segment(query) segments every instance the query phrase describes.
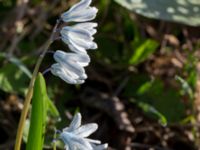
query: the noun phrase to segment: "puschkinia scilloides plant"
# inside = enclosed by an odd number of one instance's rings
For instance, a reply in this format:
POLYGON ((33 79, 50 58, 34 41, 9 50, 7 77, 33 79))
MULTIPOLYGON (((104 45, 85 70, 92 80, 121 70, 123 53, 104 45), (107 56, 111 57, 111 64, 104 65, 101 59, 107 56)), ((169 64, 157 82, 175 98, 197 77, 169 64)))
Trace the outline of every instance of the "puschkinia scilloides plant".
MULTIPOLYGON (((88 66, 90 59, 87 53, 87 50, 92 49, 97 49, 97 44, 93 41, 94 39, 93 35, 97 32, 96 28, 98 23, 88 22, 95 18, 98 11, 96 7, 90 7, 92 0, 81 0, 67 11, 62 14, 61 15, 56 24, 50 37, 46 43, 43 48, 43 52, 38 59, 34 69, 28 90, 25 100, 18 128, 15 146, 15 150, 21 150, 21 143, 26 120, 27 115, 30 107, 31 99, 33 99, 32 105, 31 120, 32 121, 30 126, 28 138, 28 144, 32 136, 32 146, 29 145, 25 148, 28 150, 32 149, 36 150, 40 150, 43 146, 45 126, 45 122, 40 123, 37 119, 37 114, 32 111, 42 111, 43 121, 45 120, 46 113, 43 113, 43 111, 47 109, 47 105, 43 105, 43 103, 37 107, 37 102, 49 100, 46 92, 46 88, 45 81, 41 73, 39 73, 39 69, 45 55, 48 51, 48 49, 55 39, 55 35, 59 32, 62 41, 67 44, 71 52, 65 52, 61 50, 56 50, 53 55, 55 62, 48 70, 54 75, 60 78, 66 82, 70 84, 80 84, 84 83, 87 76, 84 67, 88 66), (36 118, 35 122, 39 122, 36 127, 37 130, 41 132, 41 137, 37 137, 37 134, 33 131, 34 127, 31 125, 34 121, 34 117, 36 118), (72 23, 72 25, 63 26, 63 23, 72 23), (41 139, 40 141, 33 143, 34 139, 41 139), (37 145, 39 142, 39 146, 37 145)), ((74 117, 70 125, 66 128, 61 131, 57 132, 55 139, 51 141, 60 140, 64 143, 66 150, 102 150, 107 149, 108 145, 106 144, 101 144, 100 141, 87 138, 87 137, 98 129, 98 125, 94 123, 81 126, 81 114, 77 113, 74 117)), ((48 101, 48 105, 52 104, 48 101)), ((54 150, 56 147, 54 144, 54 150)))

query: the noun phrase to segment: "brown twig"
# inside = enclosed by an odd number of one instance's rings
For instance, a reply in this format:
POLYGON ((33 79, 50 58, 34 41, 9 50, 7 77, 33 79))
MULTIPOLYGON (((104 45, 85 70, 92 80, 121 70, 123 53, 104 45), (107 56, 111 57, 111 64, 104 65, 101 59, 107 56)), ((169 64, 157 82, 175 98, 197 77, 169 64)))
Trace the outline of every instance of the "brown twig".
POLYGON ((120 130, 129 132, 131 133, 135 131, 135 130, 130 121, 128 118, 128 115, 124 109, 125 109, 123 104, 119 99, 118 97, 114 97, 110 96, 105 93, 101 93, 91 89, 86 89, 88 90, 84 92, 85 94, 81 96, 81 101, 85 104, 91 107, 97 108, 97 109, 101 110, 110 116, 116 123, 116 124, 120 130), (86 96, 89 95, 91 96, 86 96))

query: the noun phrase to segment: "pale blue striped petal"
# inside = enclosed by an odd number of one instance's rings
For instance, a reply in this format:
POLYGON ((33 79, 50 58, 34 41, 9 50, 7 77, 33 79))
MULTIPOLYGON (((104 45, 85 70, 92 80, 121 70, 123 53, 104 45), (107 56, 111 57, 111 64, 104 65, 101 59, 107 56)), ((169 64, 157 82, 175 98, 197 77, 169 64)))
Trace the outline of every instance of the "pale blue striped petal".
POLYGON ((90 123, 92 124, 87 124, 80 127, 73 131, 72 133, 81 137, 87 137, 96 131, 98 127, 98 125, 94 123, 90 123))
MULTIPOLYGON (((69 71, 67 72, 71 72, 77 76, 80 77, 85 74, 85 71, 83 67, 76 61, 72 58, 71 58, 66 55, 62 55, 61 51, 56 51, 55 55, 54 53, 54 58, 56 62, 57 62, 67 70, 69 71)), ((74 54, 77 55, 79 54, 74 54)))
POLYGON ((63 131, 67 131, 70 132, 76 129, 81 126, 81 119, 82 117, 80 113, 77 113, 74 117, 68 128, 63 129, 63 131))
POLYGON ((98 11, 96 7, 90 7, 89 5, 91 4, 91 0, 81 0, 80 2, 71 7, 68 11, 63 13, 62 15, 61 13, 61 17, 64 22, 83 22, 93 20, 95 18, 98 11))
POLYGON ((93 35, 98 31, 94 28, 98 26, 98 24, 96 23, 91 22, 87 22, 85 23, 79 23, 75 25, 74 24, 74 28, 77 28, 86 30, 91 34, 89 35, 93 35))
POLYGON ((64 17, 69 16, 69 14, 75 12, 79 12, 79 11, 88 7, 89 7, 90 3, 91 5, 92 0, 81 0, 80 2, 74 5, 66 12, 61 15, 64 17))
POLYGON ((84 83, 84 80, 82 79, 80 79, 80 77, 74 73, 69 71, 69 70, 60 64, 59 63, 55 63, 57 64, 53 64, 51 67, 51 70, 52 74, 59 77, 66 82, 70 84, 80 84, 84 83))
POLYGON ((62 132, 60 135, 60 137, 65 144, 67 148, 68 145, 68 149, 71 150, 77 150, 75 149, 80 148, 84 150, 93 150, 93 149, 90 143, 82 138, 79 137, 74 135, 75 134, 73 134, 69 132, 62 132))
POLYGON ((82 126, 80 125, 81 121, 81 114, 79 113, 77 113, 71 123, 69 127, 63 130, 63 131, 60 135, 60 139, 64 142, 66 150, 103 150, 107 149, 108 145, 109 144, 101 144, 101 142, 102 141, 90 139, 85 137, 87 137, 97 130, 98 126, 98 125, 94 123, 83 125, 82 126))
POLYGON ((81 9, 78 11, 72 11, 68 13, 62 14, 61 17, 64 22, 84 22, 93 20, 95 18, 98 11, 99 10, 95 7, 87 7, 89 8, 81 9))
POLYGON ((73 62, 75 62, 82 66, 83 67, 88 66, 88 65, 90 62, 90 56, 89 58, 88 54, 81 54, 73 53, 67 52, 69 53, 59 50, 57 50, 54 55, 55 56, 59 57, 60 58, 65 61, 65 59, 67 59, 73 62))

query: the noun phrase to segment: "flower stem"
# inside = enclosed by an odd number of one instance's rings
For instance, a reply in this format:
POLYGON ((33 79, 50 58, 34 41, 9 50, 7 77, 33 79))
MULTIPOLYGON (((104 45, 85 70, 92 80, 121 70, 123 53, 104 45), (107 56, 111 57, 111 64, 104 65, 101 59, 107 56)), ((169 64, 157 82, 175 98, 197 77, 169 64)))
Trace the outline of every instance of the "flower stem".
MULTIPOLYGON (((56 147, 56 141, 54 139, 53 146, 53 150, 56 150, 57 145, 56 147)), ((54 131, 55 129, 54 138, 55 139, 57 139, 57 132, 55 131, 57 131, 55 127, 54 131)))
POLYGON ((57 145, 56 147, 56 141, 53 145, 53 150, 56 150, 57 145))
POLYGON ((33 73, 29 86, 28 91, 26 95, 23 109, 21 113, 21 115, 18 127, 16 139, 15 144, 15 149, 13 150, 21 150, 21 145, 23 133, 24 128, 26 119, 30 105, 33 93, 33 89, 36 78, 39 71, 40 66, 47 51, 49 47, 54 40, 54 34, 60 22, 60 20, 59 19, 54 27, 53 31, 50 37, 44 46, 44 50, 43 52, 38 59, 34 69, 33 73))

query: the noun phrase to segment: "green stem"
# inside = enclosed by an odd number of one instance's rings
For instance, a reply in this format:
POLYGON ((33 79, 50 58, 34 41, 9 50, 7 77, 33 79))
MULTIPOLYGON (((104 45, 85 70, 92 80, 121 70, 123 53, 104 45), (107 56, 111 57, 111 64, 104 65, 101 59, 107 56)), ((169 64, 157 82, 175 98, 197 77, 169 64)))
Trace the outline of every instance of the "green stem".
MULTIPOLYGON (((56 150, 57 144, 56 146, 56 141, 54 141, 53 144, 53 150, 56 150)), ((54 129, 55 131, 54 136, 54 140, 58 138, 55 137, 57 137, 56 128, 54 129)))
POLYGON ((33 93, 33 89, 36 78, 39 71, 40 66, 47 51, 52 42, 53 42, 54 34, 56 31, 57 27, 60 22, 60 20, 58 20, 57 23, 54 28, 50 38, 49 39, 44 46, 44 50, 43 52, 38 59, 34 69, 33 73, 29 86, 28 91, 26 95, 23 109, 21 113, 21 115, 18 127, 16 139, 15 144, 15 149, 13 150, 21 150, 21 145, 23 133, 24 128, 26 119, 30 105, 33 93))
POLYGON ((56 150, 56 141, 53 146, 53 150, 56 150))

